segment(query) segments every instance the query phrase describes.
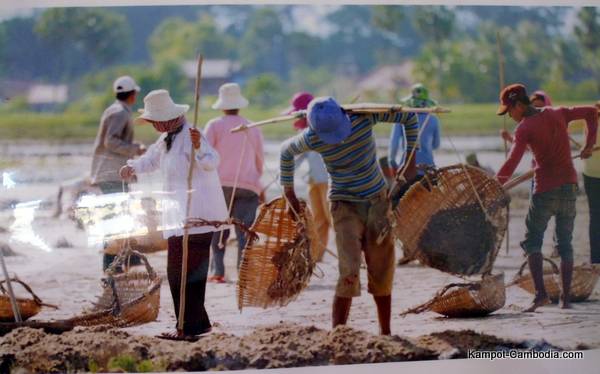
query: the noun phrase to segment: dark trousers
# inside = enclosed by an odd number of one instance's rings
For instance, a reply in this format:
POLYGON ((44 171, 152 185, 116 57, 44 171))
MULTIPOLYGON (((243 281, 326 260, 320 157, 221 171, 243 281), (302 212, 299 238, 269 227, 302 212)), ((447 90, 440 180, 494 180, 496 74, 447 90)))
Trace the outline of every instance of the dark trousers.
POLYGON ((578 188, 576 184, 566 184, 549 191, 532 194, 529 210, 525 221, 526 231, 524 240, 520 243, 527 255, 540 252, 542 247, 545 230, 551 217, 555 216, 555 231, 554 236, 557 250, 562 260, 573 261, 572 236, 576 211, 576 199, 578 188))
POLYGON ((590 252, 591 263, 600 263, 600 178, 588 177, 590 176, 583 175, 584 181, 584 186, 588 201, 590 218, 589 223, 589 230, 590 252))
MULTIPOLYGON (((245 225, 249 227, 254 221, 256 215, 256 211, 259 204, 259 196, 252 191, 244 189, 237 188, 233 202, 232 217, 238 219, 245 225)), ((225 269, 224 264, 225 247, 219 249, 219 241, 225 246, 229 236, 229 230, 224 230, 222 236, 222 241, 220 232, 215 233, 212 243, 212 252, 211 269, 214 276, 224 276, 225 269)), ((241 258, 246 242, 246 234, 236 226, 235 228, 238 241, 238 250, 237 263, 238 269, 241 262, 241 258)), ((223 187, 224 196, 227 204, 229 204, 233 189, 230 187, 223 187)))
MULTIPOLYGON (((210 253, 210 244, 213 236, 213 232, 208 233, 189 235, 188 242, 188 255, 185 300, 184 324, 183 329, 184 334, 197 335, 207 331, 211 326, 208 315, 204 306, 206 286, 210 253)), ((181 271, 183 251, 183 236, 173 236, 168 238, 168 253, 167 276, 174 304, 176 317, 179 318, 180 287, 181 285, 181 271)))

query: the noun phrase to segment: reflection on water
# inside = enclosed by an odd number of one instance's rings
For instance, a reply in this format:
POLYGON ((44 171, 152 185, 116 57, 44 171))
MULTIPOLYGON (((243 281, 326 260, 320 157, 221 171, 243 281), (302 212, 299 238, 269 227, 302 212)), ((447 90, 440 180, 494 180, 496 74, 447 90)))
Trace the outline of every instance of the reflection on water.
POLYGON ((16 183, 12 180, 11 175, 11 173, 7 172, 3 172, 2 175, 2 181, 3 187, 7 189, 11 189, 15 187, 16 185, 16 183))
POLYGON ((36 210, 40 208, 41 200, 37 200, 24 203, 16 204, 13 213, 14 217, 14 221, 9 229, 11 233, 10 241, 14 241, 28 244, 47 252, 51 252, 52 248, 37 234, 35 232, 33 226, 36 210))
POLYGON ((108 240, 116 240, 134 237, 138 239, 148 234, 156 233, 181 226, 179 221, 170 222, 163 220, 163 225, 159 224, 161 215, 167 212, 178 209, 177 202, 172 199, 163 197, 158 199, 146 196, 138 192, 94 195, 96 194, 85 195, 80 198, 73 209, 73 217, 85 227, 88 235, 88 245, 92 246, 108 240))

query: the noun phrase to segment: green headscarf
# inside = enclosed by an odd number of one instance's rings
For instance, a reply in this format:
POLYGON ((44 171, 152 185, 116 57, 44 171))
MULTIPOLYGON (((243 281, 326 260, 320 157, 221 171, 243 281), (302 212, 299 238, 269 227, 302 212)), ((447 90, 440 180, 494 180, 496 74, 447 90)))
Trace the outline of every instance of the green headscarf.
POLYGON ((406 97, 401 100, 404 105, 411 107, 417 108, 421 108, 432 107, 437 106, 437 102, 429 98, 429 93, 426 87, 421 83, 417 83, 411 87, 411 95, 406 97))

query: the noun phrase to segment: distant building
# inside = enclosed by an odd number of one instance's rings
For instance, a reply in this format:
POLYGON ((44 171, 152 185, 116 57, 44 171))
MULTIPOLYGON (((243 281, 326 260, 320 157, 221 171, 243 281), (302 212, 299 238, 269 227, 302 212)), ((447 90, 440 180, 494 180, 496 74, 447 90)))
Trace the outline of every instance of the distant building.
POLYGON ((65 84, 40 84, 33 81, 5 80, 0 83, 0 102, 7 103, 17 99, 24 101, 30 109, 38 111, 52 111, 67 103, 68 99, 68 93, 69 87, 65 84))
POLYGON ((29 89, 26 96, 27 102, 32 109, 40 111, 52 110, 61 105, 66 103, 68 99, 68 86, 65 84, 54 85, 48 84, 34 84, 29 89))
POLYGON ((392 99, 399 92, 408 91, 410 87, 415 81, 413 74, 413 69, 414 65, 412 61, 406 61, 401 64, 395 65, 386 65, 378 67, 360 80, 358 84, 358 88, 360 92, 365 94, 365 96, 373 95, 384 98, 388 100, 392 99))
MULTIPOLYGON (((235 79, 241 67, 239 62, 226 59, 204 59, 202 66, 202 92, 208 95, 218 95, 218 88, 223 84, 231 81, 235 79)), ((194 87, 197 73, 197 60, 187 60, 182 63, 182 70, 185 76, 190 80, 192 87, 194 87)))

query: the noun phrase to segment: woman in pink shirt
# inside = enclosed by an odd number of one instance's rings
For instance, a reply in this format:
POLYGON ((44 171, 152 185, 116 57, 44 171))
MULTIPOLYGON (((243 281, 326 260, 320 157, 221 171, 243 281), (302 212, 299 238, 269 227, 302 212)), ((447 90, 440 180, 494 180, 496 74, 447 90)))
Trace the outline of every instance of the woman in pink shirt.
MULTIPOLYGON (((239 115, 239 110, 248 106, 248 100, 242 96, 239 85, 235 83, 226 83, 219 88, 219 98, 211 108, 223 111, 224 115, 209 121, 205 128, 205 136, 212 147, 216 149, 220 156, 220 163, 218 167, 218 172, 227 204, 231 212, 231 216, 239 220, 247 226, 251 225, 254 221, 262 189, 260 179, 263 172, 264 157, 262 131, 258 128, 253 128, 245 131, 232 134, 230 130, 240 125, 250 123, 247 119, 239 115)), ((221 235, 215 235, 211 244, 212 250, 211 269, 213 275, 209 277, 208 282, 225 283, 224 257, 226 244, 230 231, 226 231, 221 235)), ((236 225, 236 235, 238 239, 238 257, 237 266, 239 267, 243 250, 246 242, 245 234, 236 225)))

